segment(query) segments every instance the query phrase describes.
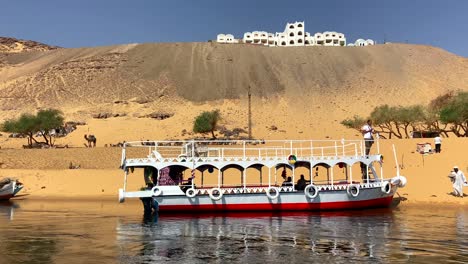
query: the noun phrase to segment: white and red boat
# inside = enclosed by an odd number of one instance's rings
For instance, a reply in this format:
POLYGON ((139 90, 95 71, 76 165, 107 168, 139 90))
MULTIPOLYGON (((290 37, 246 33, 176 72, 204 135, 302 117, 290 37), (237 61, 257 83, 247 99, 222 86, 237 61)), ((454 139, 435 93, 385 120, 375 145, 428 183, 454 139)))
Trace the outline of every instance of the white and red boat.
POLYGON ((22 183, 19 182, 19 181, 8 178, 3 178, 5 179, 0 180, 0 200, 8 200, 16 195, 23 187, 22 183))
MULTIPOLYGON (((292 211, 357 209, 389 206, 398 187, 405 187, 406 177, 400 176, 397 165, 397 176, 390 178, 383 178, 383 159, 381 154, 365 155, 365 149, 363 140, 300 140, 278 141, 224 141, 142 141, 125 143, 122 150, 121 167, 125 172, 123 189, 119 189, 119 201, 124 202, 126 198, 141 198, 147 210, 151 207, 162 212, 244 211, 270 211, 283 210, 292 211), (127 191, 127 181, 135 171, 142 171, 138 179, 145 184, 139 191, 127 191)), ((380 145, 377 140, 375 146, 379 154, 380 145)))

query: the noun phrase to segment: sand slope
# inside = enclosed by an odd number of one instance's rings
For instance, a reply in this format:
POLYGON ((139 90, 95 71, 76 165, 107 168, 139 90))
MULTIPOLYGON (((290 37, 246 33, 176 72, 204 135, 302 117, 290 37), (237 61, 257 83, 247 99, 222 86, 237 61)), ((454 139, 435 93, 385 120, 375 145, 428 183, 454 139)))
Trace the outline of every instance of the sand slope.
POLYGON ((166 44, 137 44, 103 47, 24 52, 0 58, 0 102, 3 110, 16 110, 40 107, 80 107, 85 109, 118 100, 128 101, 139 97, 163 104, 178 97, 195 102, 203 102, 210 100, 245 98, 249 84, 254 97, 267 98, 278 95, 294 101, 301 107, 319 104, 327 108, 338 108, 359 107, 360 111, 368 111, 380 103, 408 105, 418 102, 426 103, 436 96, 449 90, 466 89, 468 63, 466 58, 459 57, 437 48, 415 45, 393 44, 364 47, 307 47, 273 48, 245 45, 226 45, 214 43, 170 43, 166 44))

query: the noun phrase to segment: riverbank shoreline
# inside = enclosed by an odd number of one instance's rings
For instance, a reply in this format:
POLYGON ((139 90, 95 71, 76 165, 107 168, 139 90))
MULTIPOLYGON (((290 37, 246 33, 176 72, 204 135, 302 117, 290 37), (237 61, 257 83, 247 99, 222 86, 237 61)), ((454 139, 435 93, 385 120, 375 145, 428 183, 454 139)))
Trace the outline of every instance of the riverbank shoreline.
MULTIPOLYGON (((117 200, 118 194, 118 189, 123 187, 123 171, 119 168, 121 157, 121 148, 112 148, 98 147, 96 148, 40 149, 0 149, 0 178, 7 177, 19 179, 24 184, 24 188, 19 194, 24 196, 20 199, 56 199, 117 200)), ((402 197, 401 205, 412 204, 436 204, 468 206, 468 187, 464 188, 465 198, 454 197, 450 194, 453 190, 452 185, 447 176, 454 165, 458 166, 468 175, 468 164, 466 158, 466 151, 468 147, 468 140, 464 138, 444 138, 441 154, 421 154, 416 152, 416 144, 423 142, 429 142, 433 139, 406 139, 380 140, 380 152, 384 157, 384 178, 394 177, 397 173, 392 151, 392 144, 396 147, 400 174, 406 177, 408 181, 407 185, 403 188, 398 189, 398 194, 394 197, 402 197)), ((143 175, 136 171, 128 175, 127 190, 138 190, 144 186, 143 175)), ((375 144, 372 151, 378 151, 375 144)))

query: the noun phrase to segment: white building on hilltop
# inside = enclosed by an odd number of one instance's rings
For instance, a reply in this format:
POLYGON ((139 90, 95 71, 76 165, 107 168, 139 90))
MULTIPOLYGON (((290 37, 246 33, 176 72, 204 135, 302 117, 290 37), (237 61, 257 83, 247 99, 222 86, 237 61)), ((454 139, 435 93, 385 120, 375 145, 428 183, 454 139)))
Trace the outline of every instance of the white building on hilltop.
POLYGON ((376 42, 370 39, 365 40, 363 39, 359 39, 354 43, 349 43, 348 46, 364 46, 375 45, 376 43, 376 42))
POLYGON ((237 43, 240 41, 236 39, 235 39, 233 35, 231 34, 218 34, 217 37, 217 42, 220 43, 237 43))
MULTIPOLYGON (((305 22, 287 23, 283 32, 269 33, 265 31, 253 31, 244 33, 243 39, 241 40, 234 39, 234 36, 230 34, 219 34, 217 37, 217 42, 222 43, 239 43, 240 41, 247 44, 252 44, 268 46, 280 46, 284 47, 299 46, 345 46, 347 45, 345 34, 333 31, 319 32, 312 35, 308 32, 305 31, 305 22)), ((359 39, 354 43, 347 44, 349 46, 366 46, 376 44, 373 40, 368 39, 368 40, 359 39)))
POLYGON ((243 42, 245 43, 252 44, 256 44, 269 46, 274 44, 274 37, 272 33, 264 32, 266 31, 254 31, 252 32, 248 32, 244 33, 243 42))

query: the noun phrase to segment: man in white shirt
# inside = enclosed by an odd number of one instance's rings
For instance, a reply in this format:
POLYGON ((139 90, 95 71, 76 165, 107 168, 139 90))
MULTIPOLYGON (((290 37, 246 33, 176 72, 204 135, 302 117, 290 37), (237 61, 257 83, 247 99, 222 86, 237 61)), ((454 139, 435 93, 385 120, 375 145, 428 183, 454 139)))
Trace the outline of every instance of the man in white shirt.
POLYGON ((455 196, 458 196, 463 197, 463 188, 464 184, 466 187, 467 183, 467 180, 465 176, 461 170, 459 170, 458 166, 454 166, 453 170, 454 174, 455 177, 452 176, 454 179, 453 185, 455 196))
POLYGON ((437 135, 434 139, 435 147, 435 153, 440 153, 441 149, 441 141, 442 141, 440 136, 438 133, 437 135))
POLYGON ((367 123, 361 128, 361 132, 363 135, 365 143, 365 148, 366 156, 369 155, 370 151, 370 149, 372 146, 374 142, 374 140, 372 134, 374 131, 374 129, 372 127, 372 122, 371 120, 367 120, 367 123))

